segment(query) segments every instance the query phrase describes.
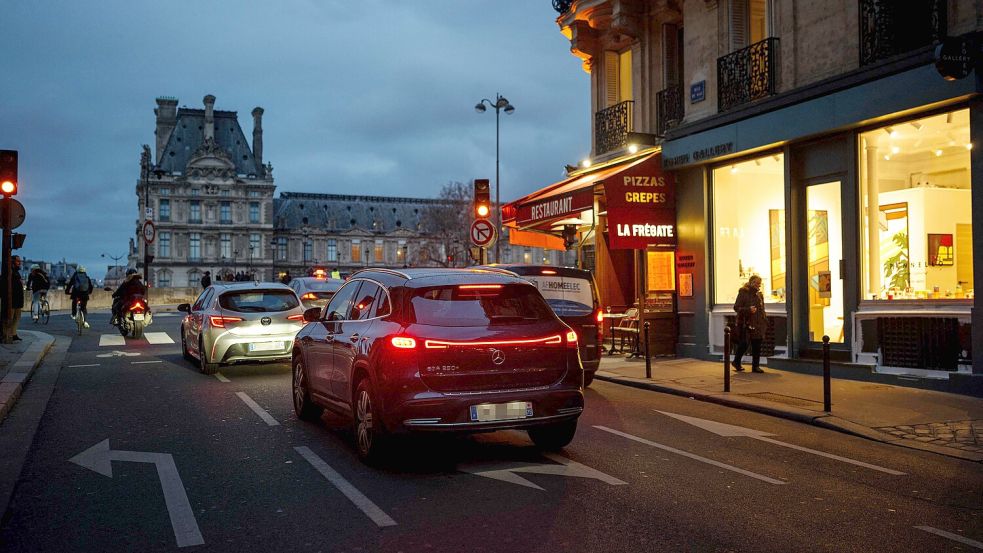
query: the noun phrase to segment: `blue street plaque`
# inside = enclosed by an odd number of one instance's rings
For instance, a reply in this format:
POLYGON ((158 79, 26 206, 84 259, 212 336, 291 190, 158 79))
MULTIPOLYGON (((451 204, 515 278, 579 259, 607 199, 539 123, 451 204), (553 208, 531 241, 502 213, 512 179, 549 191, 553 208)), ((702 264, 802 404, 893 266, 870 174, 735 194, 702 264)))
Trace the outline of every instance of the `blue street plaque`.
POLYGON ((691 85, 690 90, 690 97, 691 103, 697 103, 705 100, 705 89, 706 81, 704 80, 698 82, 691 85))

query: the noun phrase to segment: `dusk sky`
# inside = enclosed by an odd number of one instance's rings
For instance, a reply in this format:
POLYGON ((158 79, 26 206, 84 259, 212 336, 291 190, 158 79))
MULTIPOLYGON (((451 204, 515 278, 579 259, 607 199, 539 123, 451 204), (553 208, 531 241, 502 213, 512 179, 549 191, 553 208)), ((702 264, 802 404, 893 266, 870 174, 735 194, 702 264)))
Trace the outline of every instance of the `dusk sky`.
POLYGON ((25 247, 17 252, 30 259, 81 261, 97 279, 113 261, 99 255, 123 255, 136 231, 140 145, 154 145, 154 99, 159 96, 177 97, 180 105, 201 109, 203 95, 215 94, 217 110, 237 111, 245 135, 252 136, 251 108, 264 107, 264 159, 273 164, 277 194, 284 191, 434 197, 446 182, 495 176, 495 113, 476 114, 473 105, 500 92, 517 108, 512 115, 501 114, 501 198, 506 202, 562 178, 564 165, 577 162, 589 153, 589 79, 558 29, 550 0, 475 1, 471 0, 358 1, 314 0, 176 2, 156 3, 125 0, 89 1, 6 2, 2 13, 4 33, 0 70, 4 83, 0 101, 0 148, 20 150, 20 199, 27 211, 25 247))

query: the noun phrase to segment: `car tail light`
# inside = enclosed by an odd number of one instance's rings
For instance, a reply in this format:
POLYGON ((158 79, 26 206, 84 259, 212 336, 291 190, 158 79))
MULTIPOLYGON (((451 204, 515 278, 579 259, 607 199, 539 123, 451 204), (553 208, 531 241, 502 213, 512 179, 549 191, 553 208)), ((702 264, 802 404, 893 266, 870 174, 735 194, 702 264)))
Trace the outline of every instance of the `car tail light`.
POLYGON ((243 321, 243 319, 239 317, 223 316, 209 316, 209 319, 211 326, 219 328, 225 328, 225 325, 229 323, 234 323, 243 321))
POLYGON ((317 296, 313 293, 309 292, 301 296, 301 300, 313 300, 317 299, 317 296))
POLYGON ((576 331, 570 331, 566 333, 566 343, 568 347, 576 348, 578 344, 578 339, 576 331))
POLYGON ((604 315, 602 311, 598 310, 596 317, 597 323, 597 334, 597 341, 599 344, 603 342, 604 318, 604 315))
POLYGON ((413 338, 401 336, 396 336, 391 338, 391 342, 392 346, 398 349, 416 349, 416 340, 413 338))
POLYGON ((603 312, 600 310, 598 310, 596 316, 596 321, 599 323, 603 323, 604 319, 603 312))
POLYGON ((555 345, 562 344, 563 340, 561 335, 556 335, 544 338, 513 340, 489 341, 477 341, 457 342, 437 340, 425 340, 424 344, 426 349, 446 349, 450 347, 491 346, 525 346, 548 345, 555 345))
POLYGON ((557 274, 555 270, 554 270, 545 269, 541 271, 541 274, 546 275, 555 275, 557 274))
POLYGON ((295 315, 291 315, 287 316, 287 319, 292 321, 296 321, 303 322, 304 320, 304 315, 302 314, 293 314, 295 315))

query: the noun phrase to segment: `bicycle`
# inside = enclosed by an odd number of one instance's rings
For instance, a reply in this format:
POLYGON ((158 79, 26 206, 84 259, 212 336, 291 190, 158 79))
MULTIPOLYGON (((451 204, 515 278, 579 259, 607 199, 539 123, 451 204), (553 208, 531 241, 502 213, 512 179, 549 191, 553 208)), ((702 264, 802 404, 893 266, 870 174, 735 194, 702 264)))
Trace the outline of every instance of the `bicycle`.
POLYGON ((47 297, 47 292, 41 293, 37 302, 32 307, 32 320, 36 323, 48 324, 50 317, 50 306, 47 297))
POLYGON ((74 300, 76 315, 76 319, 78 335, 82 335, 86 323, 85 318, 85 314, 82 308, 81 301, 82 299, 78 298, 74 300))

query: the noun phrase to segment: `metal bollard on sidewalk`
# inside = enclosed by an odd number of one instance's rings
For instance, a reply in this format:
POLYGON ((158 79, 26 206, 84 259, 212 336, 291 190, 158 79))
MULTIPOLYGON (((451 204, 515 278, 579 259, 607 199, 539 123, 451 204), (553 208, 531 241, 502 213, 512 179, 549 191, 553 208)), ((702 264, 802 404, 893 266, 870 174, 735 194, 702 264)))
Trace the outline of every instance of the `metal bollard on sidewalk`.
POLYGON ((729 368, 730 351, 731 329, 729 325, 725 325, 724 332, 724 353, 723 357, 724 377, 724 392, 730 392, 730 366, 729 368))
POLYGON ((650 322, 646 321, 643 326, 644 330, 644 352, 645 358, 646 378, 649 379, 651 378, 651 362, 649 340, 650 322))
POLYGON ((824 411, 828 413, 831 412, 831 387, 830 354, 830 347, 829 345, 830 339, 828 335, 824 335, 822 339, 823 343, 822 349, 823 355, 823 376, 824 398, 824 411))

